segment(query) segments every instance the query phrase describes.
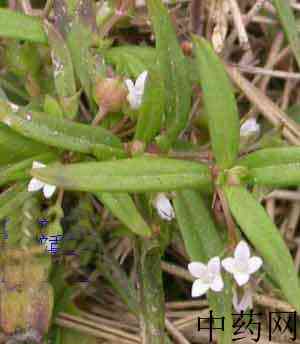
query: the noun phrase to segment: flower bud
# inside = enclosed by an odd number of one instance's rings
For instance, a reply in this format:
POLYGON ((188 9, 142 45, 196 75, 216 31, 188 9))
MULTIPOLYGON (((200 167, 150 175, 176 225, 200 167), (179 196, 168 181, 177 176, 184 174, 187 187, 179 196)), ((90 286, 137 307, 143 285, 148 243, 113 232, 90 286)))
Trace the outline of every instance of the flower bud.
POLYGON ((98 105, 102 107, 104 112, 116 112, 120 111, 123 105, 126 101, 127 91, 120 79, 116 78, 107 78, 101 80, 97 82, 95 90, 95 100, 98 105))

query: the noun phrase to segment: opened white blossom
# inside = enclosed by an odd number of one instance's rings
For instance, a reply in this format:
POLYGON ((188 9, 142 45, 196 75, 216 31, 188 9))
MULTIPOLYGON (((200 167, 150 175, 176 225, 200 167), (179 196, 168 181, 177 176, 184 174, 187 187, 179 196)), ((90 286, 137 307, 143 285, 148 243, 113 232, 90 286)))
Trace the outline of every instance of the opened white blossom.
MULTIPOLYGON (((50 198, 54 193, 56 189, 56 186, 45 183, 36 178, 32 178, 29 184, 28 185, 28 190, 29 192, 33 192, 41 190, 43 190, 43 195, 44 193, 45 198, 50 198)), ((43 164, 43 163, 35 161, 34 160, 32 167, 33 168, 43 168, 47 166, 43 164)))
POLYGON ((240 242, 235 249, 234 253, 234 257, 229 257, 222 260, 222 264, 225 270, 232 274, 238 285, 241 286, 245 284, 249 281, 250 275, 254 273, 262 266, 263 262, 261 258, 256 256, 250 257, 250 249, 248 245, 245 241, 240 241, 240 242))
POLYGON ((147 71, 143 71, 137 78, 135 84, 134 84, 132 80, 128 79, 125 80, 125 83, 129 93, 128 92, 127 99, 131 108, 135 110, 139 108, 141 106, 144 93, 145 85, 147 79, 148 73, 147 71))
POLYGON ((221 274, 221 265, 219 257, 214 257, 209 260, 207 265, 200 262, 192 262, 188 265, 188 269, 192 276, 196 278, 192 286, 192 297, 199 297, 203 295, 210 289, 215 292, 219 292, 224 288, 224 283, 221 274))
POLYGON ((241 125, 240 131, 240 135, 242 136, 246 136, 259 134, 260 130, 260 126, 257 122, 255 118, 251 118, 247 120, 241 125))
POLYGON ((160 217, 165 220, 170 221, 174 218, 175 218, 175 213, 171 203, 164 193, 159 193, 156 197, 154 201, 154 205, 160 217))
POLYGON ((238 301, 238 296, 236 291, 234 288, 233 293, 233 297, 232 301, 234 309, 239 313, 248 309, 252 309, 253 307, 253 293, 251 289, 249 288, 247 288, 244 292, 244 293, 241 299, 239 300, 238 301))

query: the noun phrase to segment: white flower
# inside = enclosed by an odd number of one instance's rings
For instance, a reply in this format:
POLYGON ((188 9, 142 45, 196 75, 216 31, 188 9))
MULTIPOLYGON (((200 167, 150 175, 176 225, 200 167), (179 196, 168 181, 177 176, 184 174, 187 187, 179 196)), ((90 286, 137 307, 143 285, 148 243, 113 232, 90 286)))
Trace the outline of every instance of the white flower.
POLYGON ((261 258, 255 256, 250 258, 250 250, 248 244, 244 241, 240 241, 236 248, 234 252, 234 258, 230 257, 222 260, 222 264, 225 270, 232 274, 233 274, 234 278, 239 286, 241 286, 245 284, 249 281, 250 275, 254 273, 262 266, 263 262, 261 258))
POLYGON ((247 136, 255 134, 259 134, 260 130, 260 126, 257 122, 255 118, 251 118, 247 120, 242 124, 242 125, 240 129, 240 135, 243 136, 247 136))
MULTIPOLYGON (((33 177, 28 185, 28 191, 31 192, 37 191, 42 189, 44 194, 45 198, 50 198, 54 193, 56 189, 56 186, 48 184, 45 183, 33 177)), ((47 166, 45 164, 36 161, 34 161, 32 167, 33 168, 43 168, 47 166)))
POLYGON ((216 292, 220 292, 224 286, 223 280, 220 272, 221 268, 220 259, 219 257, 214 257, 209 260, 208 265, 198 262, 193 262, 188 265, 188 268, 191 275, 197 278, 194 282, 192 286, 192 297, 199 297, 206 293, 210 289, 216 292))
POLYGON ((249 288, 247 288, 244 293, 242 297, 238 303, 238 297, 237 293, 235 289, 233 291, 233 297, 232 301, 234 309, 239 313, 248 309, 252 309, 253 307, 253 293, 251 289, 249 288))
POLYGON ((126 78, 125 83, 129 92, 127 96, 127 99, 132 109, 136 110, 137 109, 141 106, 143 96, 145 87, 146 80, 148 75, 148 71, 144 71, 138 76, 135 85, 132 80, 126 78))
POLYGON ((159 193, 156 197, 154 201, 154 205, 160 217, 165 220, 170 221, 174 218, 175 218, 175 214, 174 210, 170 201, 165 195, 164 193, 159 193))

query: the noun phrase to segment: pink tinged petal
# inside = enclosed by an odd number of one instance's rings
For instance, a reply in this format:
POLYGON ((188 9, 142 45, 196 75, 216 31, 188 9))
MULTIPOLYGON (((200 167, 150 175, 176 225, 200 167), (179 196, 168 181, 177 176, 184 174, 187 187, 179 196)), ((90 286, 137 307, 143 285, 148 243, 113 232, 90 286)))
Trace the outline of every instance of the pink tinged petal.
POLYGON ((201 279, 198 279, 193 283, 192 288, 192 297, 199 297, 205 294, 209 289, 209 285, 205 283, 203 283, 201 279))
POLYGON ((230 257, 226 258, 222 260, 222 265, 226 271, 233 274, 236 270, 235 269, 235 262, 234 258, 230 257))
POLYGON ((146 81, 148 74, 148 72, 147 71, 143 71, 138 77, 135 84, 136 91, 140 94, 143 95, 146 81))
POLYGON ((39 190, 43 188, 45 184, 41 181, 35 178, 32 178, 28 185, 28 192, 34 192, 39 190))
POLYGON ((239 261, 244 262, 248 261, 248 260, 250 257, 250 250, 248 244, 244 241, 240 241, 235 250, 234 254, 234 258, 239 261))
POLYGON ((42 163, 37 161, 33 161, 32 169, 33 168, 41 168, 46 167, 46 165, 42 163))
POLYGON ((223 289, 224 285, 224 284, 221 274, 218 274, 213 281, 210 287, 213 291, 218 292, 219 292, 223 289))
POLYGON ((214 257, 210 259, 207 266, 208 267, 208 271, 211 273, 215 274, 219 274, 220 272, 220 267, 221 263, 220 262, 220 258, 218 257, 214 257))
POLYGON ((248 266, 248 272, 251 274, 256 272, 262 266, 263 262, 261 258, 259 257, 254 256, 249 259, 248 266))
POLYGON ((52 185, 46 184, 43 189, 43 193, 45 197, 46 198, 50 198, 54 193, 56 189, 56 186, 52 185))
POLYGON ((207 270, 206 265, 203 264, 199 262, 192 262, 188 264, 188 269, 191 275, 197 278, 202 278, 206 271, 207 270))
POLYGON ((234 278, 239 286, 241 286, 245 284, 249 281, 250 275, 246 273, 243 273, 238 272, 234 273, 234 278))

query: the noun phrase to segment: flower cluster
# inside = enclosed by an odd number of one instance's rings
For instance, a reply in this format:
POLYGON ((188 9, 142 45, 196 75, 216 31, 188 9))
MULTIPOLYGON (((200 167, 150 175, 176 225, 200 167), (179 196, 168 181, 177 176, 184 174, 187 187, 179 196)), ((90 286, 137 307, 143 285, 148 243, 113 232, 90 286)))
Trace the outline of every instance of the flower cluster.
MULTIPOLYGON (((221 261, 219 257, 214 257, 210 259, 207 265, 200 262, 191 262, 188 266, 189 271, 196 279, 193 284, 192 289, 192 297, 198 297, 203 295, 210 289, 213 291, 218 292, 222 290, 224 286, 221 273, 221 267, 222 267, 233 276, 239 287, 246 285, 250 278, 251 274, 255 273, 262 266, 263 262, 260 257, 253 256, 251 257, 249 245, 244 241, 240 241, 240 243, 236 246, 233 257, 226 258, 221 261)), ((236 291, 233 292, 233 305, 236 311, 240 312, 252 307, 252 293, 250 288, 246 288, 245 292, 239 303, 236 291)))

